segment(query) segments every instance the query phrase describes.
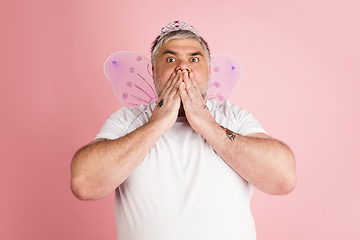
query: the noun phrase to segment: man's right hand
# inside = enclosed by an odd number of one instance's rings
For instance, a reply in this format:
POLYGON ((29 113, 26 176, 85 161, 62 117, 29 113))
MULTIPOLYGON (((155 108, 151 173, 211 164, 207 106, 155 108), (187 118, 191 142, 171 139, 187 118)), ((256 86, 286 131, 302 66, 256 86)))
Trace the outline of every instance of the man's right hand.
POLYGON ((173 73, 170 77, 162 92, 157 101, 151 117, 150 118, 148 123, 154 123, 159 124, 163 131, 164 132, 168 131, 174 124, 177 118, 179 109, 180 108, 181 100, 179 92, 179 86, 182 81, 182 72, 183 71, 179 70, 173 73))
POLYGON ((179 86, 183 79, 181 71, 171 75, 162 92, 157 102, 152 115, 147 123, 126 135, 117 139, 109 141, 96 140, 79 150, 75 155, 72 162, 71 171, 71 187, 75 196, 83 200, 99 199, 113 192, 136 168, 154 146, 161 135, 162 135, 173 126, 176 120, 180 106, 179 86))

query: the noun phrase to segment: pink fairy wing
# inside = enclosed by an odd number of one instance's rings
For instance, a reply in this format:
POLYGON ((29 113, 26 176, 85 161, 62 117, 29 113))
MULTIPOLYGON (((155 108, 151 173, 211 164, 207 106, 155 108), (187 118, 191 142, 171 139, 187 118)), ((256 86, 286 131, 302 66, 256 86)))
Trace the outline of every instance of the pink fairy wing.
MULTIPOLYGON (((157 100, 157 96, 152 76, 151 63, 148 59, 138 53, 127 51, 113 53, 105 62, 104 67, 105 74, 112 83, 117 98, 127 107, 136 107, 142 104, 148 105, 148 104, 157 100)), ((241 64, 233 57, 219 54, 211 56, 211 76, 207 98, 210 100, 215 100, 221 103, 226 99, 229 99, 234 88, 241 79, 243 73, 241 64)))
POLYGON ((241 80, 243 72, 242 67, 239 61, 231 56, 219 54, 220 55, 211 55, 211 75, 208 93, 207 98, 210 100, 215 100, 221 103, 226 99, 229 99, 231 95, 233 90, 240 80, 241 80))
POLYGON ((134 52, 124 51, 112 54, 105 62, 104 69, 105 74, 112 83, 114 91, 118 99, 127 107, 136 107, 142 104, 146 105, 157 100, 157 96, 152 76, 151 63, 146 57, 134 52))

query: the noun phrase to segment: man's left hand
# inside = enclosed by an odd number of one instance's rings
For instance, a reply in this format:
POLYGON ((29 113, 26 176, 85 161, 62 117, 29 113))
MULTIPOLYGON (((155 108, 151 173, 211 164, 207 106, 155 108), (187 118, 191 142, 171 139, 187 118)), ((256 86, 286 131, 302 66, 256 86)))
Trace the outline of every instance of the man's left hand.
POLYGON ((183 80, 180 84, 179 91, 180 89, 180 95, 183 105, 186 117, 189 123, 194 130, 195 131, 201 134, 201 131, 204 131, 207 123, 214 123, 215 121, 206 105, 206 101, 203 99, 202 94, 197 84, 193 73, 185 70, 183 72, 183 80))

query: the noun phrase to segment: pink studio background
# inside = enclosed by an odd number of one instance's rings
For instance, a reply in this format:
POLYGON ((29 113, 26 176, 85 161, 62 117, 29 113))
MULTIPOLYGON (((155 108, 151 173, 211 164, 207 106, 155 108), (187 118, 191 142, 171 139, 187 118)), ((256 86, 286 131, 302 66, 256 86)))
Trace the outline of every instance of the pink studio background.
POLYGON ((360 96, 360 62, 359 5, 357 0, 249 1, 179 1, 136 1, 96 0, 62 1, 58 0, 10 1, 0 2, 1 50, 1 68, 0 181, 1 187, 0 210, 0 240, 37 239, 115 239, 116 231, 113 213, 113 194, 99 201, 82 202, 73 196, 69 187, 71 158, 77 149, 93 139, 106 119, 121 106, 112 90, 112 86, 103 73, 103 64, 107 57, 117 51, 134 51, 149 57, 150 44, 164 25, 174 20, 182 20, 194 25, 210 44, 212 54, 228 54, 241 61, 244 71, 243 79, 234 91, 231 101, 252 112, 271 136, 283 140, 292 147, 297 159, 298 183, 296 189, 288 196, 270 196, 255 190, 252 205, 259 239, 290 239, 294 240, 323 239, 360 239, 359 175, 360 96))

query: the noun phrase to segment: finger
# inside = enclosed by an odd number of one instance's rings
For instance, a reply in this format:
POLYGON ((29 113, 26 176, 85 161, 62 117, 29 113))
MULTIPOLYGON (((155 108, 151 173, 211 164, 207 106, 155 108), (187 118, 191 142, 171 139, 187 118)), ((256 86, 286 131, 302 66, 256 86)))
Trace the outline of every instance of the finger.
POLYGON ((191 88, 192 86, 191 82, 188 76, 189 72, 187 70, 183 70, 182 75, 183 73, 183 80, 185 84, 185 89, 187 90, 191 88))
POLYGON ((176 77, 176 73, 174 71, 170 76, 165 86, 165 88, 167 88, 171 85, 173 81, 176 77))
POLYGON ((198 92, 200 95, 201 93, 201 92, 199 88, 198 87, 197 83, 195 79, 194 74, 192 71, 190 74, 189 72, 189 78, 191 82, 191 83, 198 92))
POLYGON ((174 96, 175 97, 179 97, 180 99, 180 92, 179 87, 180 89, 180 85, 183 81, 183 78, 181 78, 183 77, 179 78, 174 87, 174 91, 176 88, 176 92, 174 96))
POLYGON ((166 96, 170 94, 170 93, 173 89, 174 85, 180 76, 181 75, 177 72, 173 72, 170 77, 163 91, 163 96, 166 96))
POLYGON ((191 99, 195 98, 198 93, 197 86, 193 84, 189 77, 189 73, 184 73, 183 76, 183 82, 185 83, 185 87, 186 91, 190 98, 191 99))
POLYGON ((174 79, 172 84, 171 85, 171 89, 169 95, 173 96, 177 94, 178 92, 180 81, 181 83, 183 79, 182 76, 181 71, 178 71, 176 75, 176 78, 174 79))
POLYGON ((166 104, 173 102, 168 100, 172 99, 177 100, 180 105, 180 96, 181 95, 177 94, 179 84, 182 80, 182 76, 181 71, 176 72, 178 73, 172 73, 166 85, 167 86, 163 91, 160 97, 158 98, 157 105, 156 105, 159 109, 166 104))
POLYGON ((164 86, 159 97, 160 98, 167 95, 168 93, 168 89, 172 82, 175 76, 175 73, 172 73, 167 81, 164 86))
POLYGON ((181 82, 179 88, 179 93, 185 109, 188 104, 191 104, 191 100, 186 90, 186 86, 184 82, 181 82))

